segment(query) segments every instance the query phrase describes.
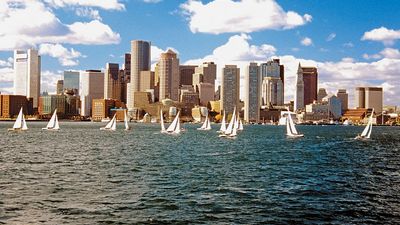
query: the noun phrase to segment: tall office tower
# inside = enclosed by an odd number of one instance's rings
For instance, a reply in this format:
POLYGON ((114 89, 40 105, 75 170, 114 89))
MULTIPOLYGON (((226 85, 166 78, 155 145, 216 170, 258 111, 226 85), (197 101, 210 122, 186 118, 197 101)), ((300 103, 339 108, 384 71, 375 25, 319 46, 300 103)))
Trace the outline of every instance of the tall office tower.
POLYGON ((379 87, 357 87, 356 90, 356 96, 357 104, 358 108, 361 108, 374 109, 377 114, 381 113, 383 110, 383 88, 379 87))
POLYGON ((260 88, 262 90, 260 93, 260 102, 266 105, 284 105, 284 66, 280 64, 280 59, 274 59, 264 63, 260 64, 260 73, 261 77, 260 88), (272 101, 271 103, 271 99, 275 99, 272 101))
POLYGON ((203 76, 203 81, 201 82, 213 84, 215 87, 216 73, 217 65, 213 62, 204 62, 204 63, 196 68, 195 69, 195 73, 202 74, 203 76))
POLYGON ((319 102, 323 101, 321 100, 326 97, 327 95, 328 97, 328 95, 325 88, 319 88, 318 90, 317 97, 317 101, 319 102))
POLYGON ((236 107, 236 112, 237 112, 241 109, 237 108, 239 107, 240 95, 240 69, 235 65, 225 65, 222 72, 221 89, 221 109, 225 111, 227 115, 233 113, 234 108, 236 107))
POLYGON ((261 76, 259 67, 257 63, 250 63, 250 64, 247 68, 246 66, 245 83, 245 101, 244 120, 247 122, 253 122, 257 123, 259 122, 260 112, 260 106, 261 108, 260 101, 260 88, 261 76))
POLYGON ((56 86, 56 93, 57 95, 61 95, 63 94, 64 86, 64 81, 62 80, 58 80, 56 86))
POLYGON ((301 67, 301 64, 299 63, 297 74, 296 95, 295 109, 297 110, 300 109, 304 109, 305 105, 313 103, 314 100, 317 100, 318 80, 318 75, 317 68, 313 67, 301 67))
POLYGON ((109 99, 120 100, 121 102, 121 91, 122 79, 120 75, 121 75, 119 71, 119 64, 115 63, 107 63, 104 75, 104 99, 109 99))
POLYGON ((179 86, 186 85, 192 85, 193 77, 194 72, 195 74, 195 68, 198 66, 190 65, 180 65, 179 68, 180 83, 179 86))
POLYGON ((80 76, 80 93, 79 93, 81 101, 81 116, 89 116, 93 113, 91 112, 92 106, 92 100, 95 99, 102 99, 104 96, 104 73, 99 70, 87 70, 85 71, 81 71, 80 76))
POLYGON ((346 89, 339 89, 337 93, 337 97, 341 100, 342 113, 344 113, 348 108, 348 92, 347 94, 346 89))
POLYGON ((79 71, 64 71, 64 90, 66 90, 73 91, 75 95, 79 95, 80 73, 79 71))
POLYGON ((158 70, 159 76, 160 100, 164 99, 169 98, 175 101, 179 101, 179 60, 176 53, 169 49, 166 53, 162 53, 160 58, 158 70))
POLYGON ((131 54, 129 53, 125 53, 124 62, 124 80, 127 84, 128 83, 130 82, 131 70, 131 54))
POLYGON ((284 105, 283 87, 283 83, 281 79, 276 77, 265 77, 262 81, 261 95, 262 95, 263 104, 269 106, 280 106, 284 105))
POLYGON ((28 49, 27 51, 19 50, 14 50, 14 95, 22 95, 28 98, 33 98, 33 108, 38 108, 38 102, 40 94, 41 70, 41 58, 38 54, 38 51, 33 49, 28 49))
POLYGON ((154 89, 154 79, 155 73, 152 71, 141 71, 140 74, 140 91, 143 92, 147 91, 151 89, 154 89))
POLYGON ((130 82, 126 89, 128 89, 127 102, 128 109, 134 109, 134 93, 140 90, 140 71, 149 71, 151 66, 151 43, 146 41, 138 40, 132 40, 131 43, 131 61, 130 78, 130 82))

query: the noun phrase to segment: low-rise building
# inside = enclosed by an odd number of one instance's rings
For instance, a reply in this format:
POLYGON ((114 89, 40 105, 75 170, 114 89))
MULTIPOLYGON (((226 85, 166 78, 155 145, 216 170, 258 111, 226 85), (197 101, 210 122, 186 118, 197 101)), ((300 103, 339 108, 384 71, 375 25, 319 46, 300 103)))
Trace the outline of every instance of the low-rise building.
POLYGON ((64 95, 48 95, 46 96, 41 96, 39 99, 38 111, 40 116, 52 115, 55 109, 57 109, 57 115, 62 118, 65 114, 66 96, 64 95))
POLYGON ((0 117, 5 119, 9 118, 13 118, 17 116, 22 106, 23 110, 24 115, 32 115, 33 113, 33 98, 27 98, 26 96, 18 95, 0 95, 0 117))

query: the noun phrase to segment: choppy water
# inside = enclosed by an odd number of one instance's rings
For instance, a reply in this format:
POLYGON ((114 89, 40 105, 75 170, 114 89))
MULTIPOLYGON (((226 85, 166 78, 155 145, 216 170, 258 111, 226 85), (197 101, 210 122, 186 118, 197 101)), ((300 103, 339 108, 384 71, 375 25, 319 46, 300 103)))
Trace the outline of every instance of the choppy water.
POLYGON ((133 131, 104 132, 98 129, 102 124, 61 122, 61 132, 47 132, 39 130, 46 123, 29 123, 30 131, 21 133, 8 133, 7 129, 12 123, 0 123, 0 224, 216 224, 278 224, 287 223, 296 224, 309 223, 350 224, 400 224, 400 127, 374 127, 371 141, 356 141, 352 139, 363 127, 315 126, 297 128, 306 135, 304 139, 287 139, 284 135, 284 127, 272 126, 245 126, 245 131, 239 134, 236 140, 219 139, 215 131, 197 131, 195 125, 184 125, 187 131, 178 136, 161 135, 157 125, 133 124, 133 131))

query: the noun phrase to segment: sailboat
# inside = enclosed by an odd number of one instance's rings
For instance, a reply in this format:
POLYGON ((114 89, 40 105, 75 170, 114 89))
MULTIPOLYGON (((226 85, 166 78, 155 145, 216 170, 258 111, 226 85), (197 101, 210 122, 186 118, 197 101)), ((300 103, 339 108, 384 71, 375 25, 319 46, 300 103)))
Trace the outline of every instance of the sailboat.
POLYGON ((169 134, 179 134, 181 131, 179 115, 180 115, 180 111, 179 111, 173 121, 169 126, 166 131, 169 134))
POLYGON ((166 129, 164 124, 163 113, 161 109, 160 114, 160 119, 161 129, 161 133, 166 133, 166 129))
POLYGON ((217 132, 221 133, 225 133, 226 129, 227 129, 226 126, 225 112, 224 111, 223 117, 221 122, 221 126, 219 131, 217 132))
POLYGON ((131 129, 129 125, 129 121, 127 113, 127 109, 124 113, 124 120, 125 130, 130 130, 131 129))
POLYGON ((57 113, 57 109, 55 109, 52 116, 50 120, 45 128, 42 128, 42 130, 58 130, 60 129, 58 119, 57 113))
POLYGON ((303 134, 299 134, 296 128, 295 127, 293 120, 290 113, 287 115, 286 122, 286 131, 287 131, 286 135, 289 137, 301 137, 305 136, 303 134))
POLYGON ((367 126, 366 126, 361 134, 357 135, 358 136, 354 139, 369 139, 371 135, 372 131, 372 122, 374 110, 372 110, 372 112, 369 118, 367 126))
POLYGON ((236 121, 236 108, 235 108, 231 119, 225 132, 219 135, 219 137, 230 137, 232 138, 236 136, 237 134, 238 123, 236 121))
POLYGON ((100 128, 100 130, 106 130, 115 131, 116 129, 116 114, 114 114, 113 118, 109 121, 105 127, 100 128))
POLYGON ((208 113, 203 124, 200 128, 197 128, 197 130, 210 130, 212 129, 210 123, 210 119, 208 117, 208 113))
POLYGON ((23 108, 21 107, 20 111, 16 120, 13 126, 13 128, 9 128, 8 131, 23 131, 28 130, 28 128, 25 120, 25 116, 23 114, 23 108))
POLYGON ((243 124, 241 119, 239 117, 239 125, 238 129, 239 131, 243 131, 243 124))

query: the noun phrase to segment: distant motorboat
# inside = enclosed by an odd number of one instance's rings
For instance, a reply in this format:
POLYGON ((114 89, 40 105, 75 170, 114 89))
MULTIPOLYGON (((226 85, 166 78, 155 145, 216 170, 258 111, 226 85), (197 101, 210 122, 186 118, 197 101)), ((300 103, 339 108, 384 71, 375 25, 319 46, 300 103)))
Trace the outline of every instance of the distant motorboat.
POLYGON ((116 115, 115 113, 111 121, 107 123, 108 124, 104 127, 100 128, 100 130, 106 130, 115 131, 116 129, 116 123, 117 123, 116 119, 116 115))
POLYGON ((291 116, 290 115, 289 113, 286 119, 286 135, 289 137, 297 138, 298 137, 302 137, 305 135, 298 133, 298 132, 295 126, 291 116))
POLYGON ((16 120, 13 126, 13 128, 9 128, 8 131, 24 131, 28 130, 27 123, 26 125, 25 117, 23 113, 23 108, 21 107, 20 111, 16 120))
POLYGON ((372 122, 374 110, 372 110, 372 112, 370 116, 367 124, 362 133, 356 136, 355 139, 370 139, 370 138, 372 131, 372 122))
POLYGON ((50 120, 45 128, 42 128, 42 130, 49 130, 56 131, 60 129, 58 119, 57 113, 57 109, 54 110, 56 111, 54 111, 52 116, 50 120))

